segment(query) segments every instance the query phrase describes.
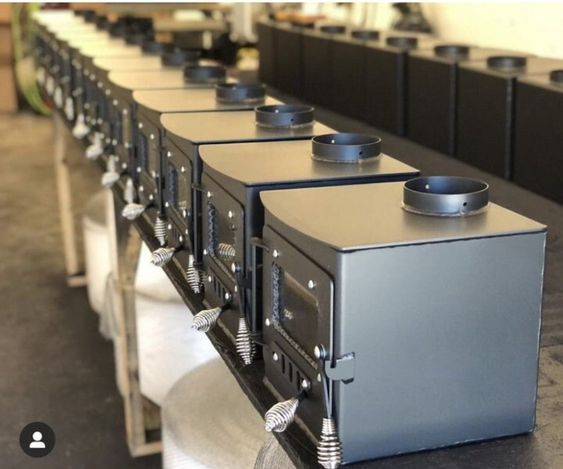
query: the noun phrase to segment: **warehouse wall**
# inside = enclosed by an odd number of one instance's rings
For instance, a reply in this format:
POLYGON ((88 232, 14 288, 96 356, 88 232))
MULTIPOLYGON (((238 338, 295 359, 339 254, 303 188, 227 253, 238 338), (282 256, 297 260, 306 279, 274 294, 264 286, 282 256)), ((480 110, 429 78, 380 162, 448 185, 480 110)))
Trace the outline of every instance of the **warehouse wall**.
POLYGON ((456 41, 467 42, 496 47, 519 50, 549 57, 563 58, 563 4, 530 3, 520 4, 490 4, 476 3, 472 4, 460 3, 439 4, 429 3, 424 5, 424 10, 427 18, 435 28, 437 35, 456 41))

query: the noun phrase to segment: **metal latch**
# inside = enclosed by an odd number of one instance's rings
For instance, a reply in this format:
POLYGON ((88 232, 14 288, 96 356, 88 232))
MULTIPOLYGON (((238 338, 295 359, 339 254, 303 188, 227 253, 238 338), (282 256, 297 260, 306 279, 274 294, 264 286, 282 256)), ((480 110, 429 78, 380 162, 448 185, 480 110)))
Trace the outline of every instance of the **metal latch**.
POLYGON ((325 373, 330 380, 337 381, 342 381, 346 383, 353 381, 355 374, 355 355, 354 352, 343 355, 335 360, 335 364, 333 367, 330 360, 325 360, 325 373))

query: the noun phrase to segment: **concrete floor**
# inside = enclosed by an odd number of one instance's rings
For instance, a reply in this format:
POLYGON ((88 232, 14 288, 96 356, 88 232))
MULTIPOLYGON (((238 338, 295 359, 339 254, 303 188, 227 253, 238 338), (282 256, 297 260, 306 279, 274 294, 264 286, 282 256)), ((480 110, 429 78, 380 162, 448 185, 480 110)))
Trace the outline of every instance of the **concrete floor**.
MULTIPOLYGON (((71 289, 66 287, 52 158, 52 129, 50 120, 23 114, 12 117, 0 117, 0 218, 4 226, 0 240, 0 289, 2 325, 0 329, 0 466, 4 468, 38 467, 53 468, 105 467, 110 468, 147 468, 160 466, 160 456, 131 460, 126 447, 122 402, 115 385, 112 345, 97 333, 97 316, 89 308, 84 288, 71 289), (54 428, 57 438, 56 448, 47 459, 32 461, 20 451, 18 440, 20 431, 25 424, 35 420, 44 421, 54 428)), ((512 467, 563 468, 563 277, 563 207, 511 184, 412 143, 378 131, 383 138, 385 152, 421 169, 425 174, 451 174, 482 178, 490 182, 492 200, 550 226, 545 284, 544 317, 538 412, 538 427, 534 435, 380 461, 375 466, 383 468, 445 467, 470 468, 479 460, 479 467, 499 468, 512 467)), ((341 131, 376 132, 372 128, 319 109, 316 118, 341 131)))
POLYGON ((52 127, 50 119, 21 114, 17 116, 0 116, 0 220, 3 225, 0 241, 0 467, 7 469, 35 467, 42 468, 160 468, 160 455, 137 459, 130 458, 126 444, 122 401, 115 384, 112 344, 102 338, 98 332, 97 315, 89 308, 85 288, 70 288, 66 287, 53 165, 52 127), (27 423, 38 420, 47 423, 56 431, 56 447, 45 459, 32 460, 20 450, 19 433, 27 423))

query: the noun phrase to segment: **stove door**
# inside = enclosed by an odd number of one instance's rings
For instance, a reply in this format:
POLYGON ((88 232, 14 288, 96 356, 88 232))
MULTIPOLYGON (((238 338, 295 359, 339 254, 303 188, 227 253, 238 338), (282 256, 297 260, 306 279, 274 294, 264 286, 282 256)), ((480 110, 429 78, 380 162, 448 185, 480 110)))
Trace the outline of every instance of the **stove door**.
POLYGON ((322 389, 317 379, 318 371, 318 362, 314 354, 315 345, 323 345, 330 353, 333 345, 333 316, 334 286, 331 276, 304 254, 269 227, 265 227, 263 235, 264 243, 268 248, 263 255, 263 317, 264 357, 267 381, 284 400, 298 394, 306 380, 310 387, 296 414, 313 435, 319 435, 323 414, 322 389))
MULTIPOLYGON (((221 186, 205 174, 201 182, 204 189, 202 212, 202 219, 203 247, 209 254, 209 258, 235 281, 234 272, 245 272, 245 208, 221 186)), ((208 262, 204 259, 204 265, 208 262)))
POLYGON ((184 248, 189 250, 191 254, 196 254, 191 251, 195 241, 192 190, 192 168, 190 160, 186 154, 168 140, 166 140, 163 147, 162 153, 164 158, 163 165, 164 184, 163 199, 165 212, 168 219, 172 224, 174 235, 177 238, 182 235, 185 239, 184 248))
POLYGON ((222 314, 219 323, 235 341, 239 324, 239 319, 242 312, 246 313, 247 298, 248 290, 239 283, 239 273, 244 275, 245 269, 245 208, 221 186, 204 173, 202 177, 202 194, 201 241, 203 249, 203 266, 208 283, 205 289, 205 300, 210 307, 223 306, 226 302, 225 293, 231 298, 228 309, 222 314), (235 295, 235 286, 238 291, 235 295))

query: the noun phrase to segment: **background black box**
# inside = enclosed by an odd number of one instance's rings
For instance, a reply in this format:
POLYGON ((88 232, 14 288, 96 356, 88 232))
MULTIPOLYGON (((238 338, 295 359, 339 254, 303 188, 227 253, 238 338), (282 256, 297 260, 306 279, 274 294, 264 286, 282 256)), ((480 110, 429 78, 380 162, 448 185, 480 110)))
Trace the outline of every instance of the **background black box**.
POLYGON ((537 193, 563 204, 563 69, 553 73, 553 78, 562 82, 552 81, 549 74, 525 77, 518 80, 516 86, 516 109, 513 178, 516 183, 537 193))
POLYGON ((467 62, 459 66, 458 91, 457 146, 456 154, 459 159, 500 177, 512 179, 512 158, 513 150, 516 77, 521 76, 545 73, 562 64, 556 60, 518 55, 506 57, 496 57, 496 62, 507 65, 513 58, 526 61, 526 66, 513 68, 492 68, 487 65, 487 61, 467 62))
POLYGON ((366 78, 367 84, 365 97, 366 109, 366 121, 376 127, 400 135, 406 135, 406 118, 407 62, 409 50, 430 48, 437 44, 435 40, 428 38, 418 38, 413 36, 397 34, 386 37, 384 42, 367 44, 367 53, 366 78), (389 42, 393 42, 397 40, 402 44, 398 46, 389 45, 389 42))
POLYGON ((268 20, 260 21, 256 24, 258 40, 259 64, 258 78, 261 82, 271 86, 275 85, 275 63, 274 59, 275 55, 275 41, 274 43, 275 34, 274 30, 275 26, 275 22, 268 20))
POLYGON ((276 73, 274 84, 277 89, 297 97, 303 96, 303 38, 302 33, 304 26, 287 23, 278 23, 274 30, 275 37, 274 42, 274 66, 276 73))
POLYGON ((370 42, 377 42, 378 38, 367 40, 355 37, 364 31, 358 30, 344 36, 335 37, 333 45, 334 57, 332 64, 331 77, 338 91, 332 94, 328 107, 333 110, 344 115, 358 119, 365 120, 366 108, 365 98, 367 83, 366 78, 367 56, 367 49, 366 45, 370 42))
MULTIPOLYGON (((333 68, 334 52, 334 40, 335 34, 326 32, 319 28, 310 30, 303 30, 303 99, 310 103, 328 107, 332 101, 332 96, 333 90, 338 85, 333 81, 331 72, 333 68)), ((328 25, 322 25, 321 28, 331 27, 328 25)))
POLYGON ((505 53, 507 51, 458 45, 441 45, 434 48, 411 51, 408 62, 407 97, 407 126, 409 138, 430 148, 449 155, 455 155, 456 133, 458 65, 466 61, 485 60, 490 56, 505 53))

